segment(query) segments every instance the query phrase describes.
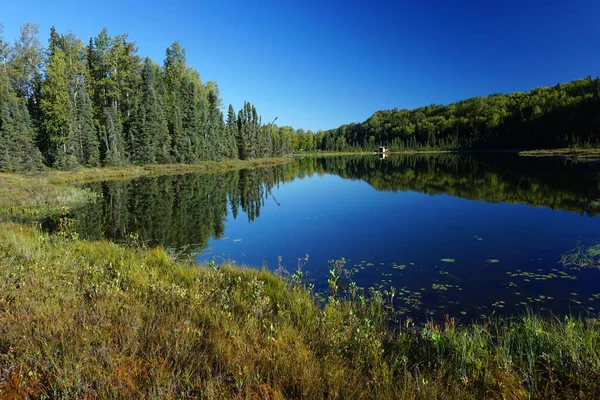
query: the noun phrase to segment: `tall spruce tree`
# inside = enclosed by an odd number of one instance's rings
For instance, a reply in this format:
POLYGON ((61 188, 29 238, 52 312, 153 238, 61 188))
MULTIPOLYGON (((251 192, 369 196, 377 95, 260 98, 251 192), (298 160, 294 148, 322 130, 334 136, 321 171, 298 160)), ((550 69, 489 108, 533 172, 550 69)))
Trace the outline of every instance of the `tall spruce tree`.
POLYGON ((2 30, 0 26, 0 170, 20 171, 27 170, 35 170, 42 167, 42 160, 41 155, 34 142, 34 132, 24 98, 20 100, 10 82, 7 61, 9 48, 3 39, 2 30))
POLYGON ((77 98, 76 107, 76 115, 75 136, 79 142, 77 145, 77 154, 78 162, 83 165, 93 167, 100 165, 100 156, 98 134, 93 118, 93 110, 90 97, 86 90, 85 85, 80 85, 78 92, 76 94, 77 98))
POLYGON ((228 108, 226 126, 227 140, 228 146, 227 144, 226 158, 235 158, 239 157, 238 147, 237 140, 237 129, 236 114, 234 109, 231 103, 228 108))

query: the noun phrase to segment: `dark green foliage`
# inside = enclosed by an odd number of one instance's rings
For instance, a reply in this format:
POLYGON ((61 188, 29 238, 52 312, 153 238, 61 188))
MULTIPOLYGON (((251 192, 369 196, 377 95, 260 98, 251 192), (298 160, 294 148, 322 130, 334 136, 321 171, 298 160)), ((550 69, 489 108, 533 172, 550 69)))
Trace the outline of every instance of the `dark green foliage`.
POLYGON ((592 147, 598 145, 598 134, 600 130, 600 78, 588 78, 552 87, 540 87, 525 93, 495 94, 485 97, 472 98, 445 106, 433 105, 412 110, 395 110, 378 111, 364 123, 344 125, 327 132, 318 145, 319 149, 343 151, 358 149, 371 150, 381 144, 389 146, 391 150, 414 149, 514 149, 572 147, 592 147))
POLYGON ((16 97, 8 98, 11 94, 7 87, 0 94, 0 170, 18 171, 31 170, 36 170, 42 168, 42 160, 41 155, 34 143, 33 138, 33 130, 31 126, 27 109, 24 105, 18 103, 16 97))
POLYGON ((132 124, 133 147, 131 151, 132 160, 138 164, 147 164, 157 162, 162 163, 166 163, 170 161, 170 145, 171 139, 168 134, 168 127, 163 104, 161 104, 159 87, 158 82, 160 78, 160 69, 148 57, 144 63, 142 74, 142 81, 140 98, 138 102, 132 124))
POLYGON ((79 163, 83 165, 92 167, 99 166, 100 162, 100 156, 98 134, 94 124, 91 100, 85 89, 85 85, 81 85, 77 94, 78 100, 76 111, 76 116, 75 135, 79 141, 77 144, 77 155, 79 163))
MULTIPOLYGON (((25 170, 36 170, 42 168, 42 157, 34 142, 34 131, 26 105, 25 99, 19 99, 16 92, 10 83, 7 65, 3 62, 0 66, 0 170, 20 171, 25 170)), ((5 60, 8 52, 8 47, 3 40, 0 28, 0 61, 5 60)))
POLYGON ((104 159, 104 164, 108 166, 118 166, 126 163, 125 146, 125 142, 123 136, 123 127, 120 113, 115 107, 108 107, 104 109, 103 117, 104 123, 100 127, 100 134, 103 140, 105 154, 104 159))
MULTIPOLYGON (((251 159, 256 158, 269 157, 273 155, 272 132, 272 123, 266 126, 262 126, 261 118, 259 116, 254 105, 248 102, 244 102, 244 106, 238 113, 236 124, 235 136, 238 149, 238 155, 240 159, 251 159)), ((233 108, 230 108, 228 115, 228 127, 232 126, 231 120, 233 113, 233 108)))

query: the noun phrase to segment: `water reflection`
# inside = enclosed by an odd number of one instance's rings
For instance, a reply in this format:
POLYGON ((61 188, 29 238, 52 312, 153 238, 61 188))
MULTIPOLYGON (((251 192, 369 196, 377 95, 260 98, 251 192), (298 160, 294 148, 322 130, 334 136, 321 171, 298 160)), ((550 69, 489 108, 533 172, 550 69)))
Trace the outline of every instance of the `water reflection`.
MULTIPOLYGON (((590 268, 577 270, 558 264, 563 254, 581 242, 589 246, 597 243, 600 221, 596 217, 600 203, 599 165, 593 162, 575 163, 559 159, 536 159, 507 155, 417 155, 383 158, 376 154, 356 157, 329 157, 297 159, 286 165, 216 174, 193 174, 95 183, 88 186, 101 196, 96 203, 73 213, 76 228, 81 238, 129 241, 132 236, 151 245, 160 245, 197 254, 198 260, 231 259, 247 265, 277 267, 279 255, 284 267, 292 272, 306 253, 311 255, 304 268, 318 291, 326 292, 328 260, 346 257, 346 266, 359 286, 379 288, 383 291, 396 287, 398 308, 416 317, 438 316, 448 313, 469 318, 490 312, 514 313, 530 306, 559 313, 573 311, 573 306, 592 312, 600 298, 596 285, 598 269, 590 268)), ((589 258, 586 252, 570 252, 571 262, 589 258)), ((55 219, 43 222, 50 231, 58 225, 55 219)))
MULTIPOLYGON (((555 159, 536 159, 519 157, 512 155, 432 155, 390 156, 382 154, 374 156, 303 158, 284 165, 214 174, 192 174, 95 183, 87 185, 100 196, 96 203, 74 213, 80 237, 92 239, 106 238, 116 241, 124 240, 134 234, 149 244, 171 247, 193 246, 198 251, 203 249, 211 237, 220 238, 224 235, 226 218, 240 218, 240 211, 249 222, 259 218, 265 201, 280 205, 271 190, 279 184, 314 175, 331 174, 345 178, 365 181, 378 191, 414 191, 433 195, 446 194, 467 199, 495 202, 521 203, 536 206, 542 206, 595 216, 600 208, 599 168, 597 163, 576 163, 555 159)), ((49 220, 44 223, 49 230, 57 221, 49 220)))

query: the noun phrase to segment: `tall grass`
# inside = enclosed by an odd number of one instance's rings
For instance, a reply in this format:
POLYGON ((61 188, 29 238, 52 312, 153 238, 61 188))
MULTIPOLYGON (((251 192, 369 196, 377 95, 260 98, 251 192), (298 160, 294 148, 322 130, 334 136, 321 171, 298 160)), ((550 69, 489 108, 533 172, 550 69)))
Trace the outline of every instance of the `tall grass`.
POLYGON ((175 262, 164 250, 120 246, 107 242, 85 242, 62 235, 50 236, 32 228, 14 224, 2 224, 0 231, 0 396, 22 398, 226 398, 275 399, 292 398, 389 399, 580 398, 600 398, 600 327, 597 319, 563 318, 546 319, 530 314, 511 319, 499 319, 459 327, 451 317, 439 324, 431 322, 419 327, 393 313, 394 294, 373 291, 370 295, 343 279, 343 261, 331 264, 329 297, 321 308, 298 274, 287 280, 266 271, 211 265, 199 267, 175 262))

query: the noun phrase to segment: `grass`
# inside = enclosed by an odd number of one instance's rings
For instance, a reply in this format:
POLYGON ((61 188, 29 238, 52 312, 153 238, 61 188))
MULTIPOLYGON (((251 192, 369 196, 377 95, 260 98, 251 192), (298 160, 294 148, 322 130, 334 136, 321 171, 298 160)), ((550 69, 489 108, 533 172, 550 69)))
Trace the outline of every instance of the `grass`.
POLYGON ((47 215, 65 213, 72 207, 77 207, 94 200, 96 195, 88 191, 70 186, 53 184, 49 182, 47 178, 42 176, 0 173, 0 218, 37 218, 47 215))
POLYGON ((494 398, 518 399, 577 398, 597 399, 600 395, 600 325, 597 319, 546 319, 533 315, 460 326, 451 318, 440 324, 429 323, 418 328, 392 313, 393 293, 372 292, 367 296, 353 284, 342 286, 338 264, 331 269, 329 299, 320 307, 298 273, 287 279, 264 271, 212 264, 198 267, 176 262, 163 250, 120 246, 107 242, 90 242, 73 239, 66 233, 51 236, 24 225, 5 223, 0 230, 0 398, 237 398, 260 399, 306 398, 380 399, 450 398, 471 399, 494 398))

